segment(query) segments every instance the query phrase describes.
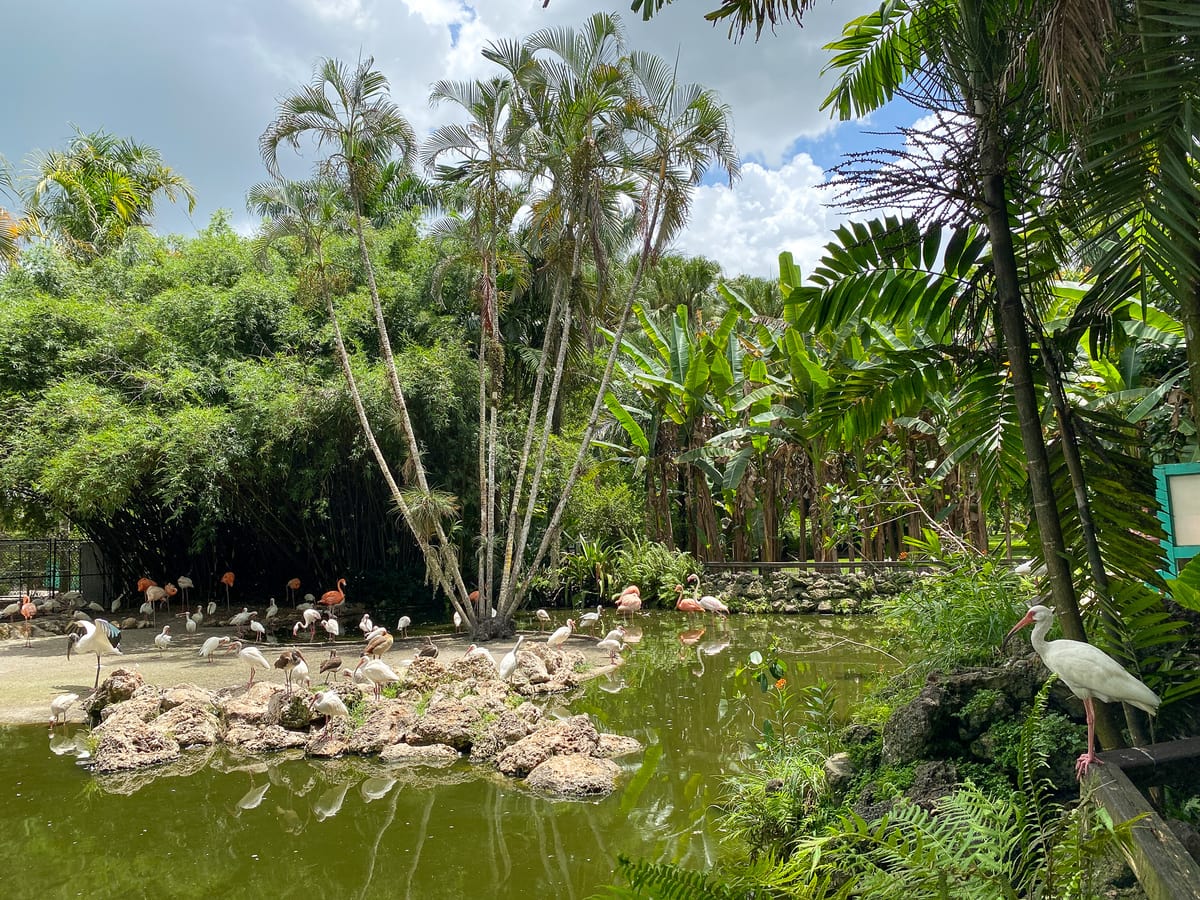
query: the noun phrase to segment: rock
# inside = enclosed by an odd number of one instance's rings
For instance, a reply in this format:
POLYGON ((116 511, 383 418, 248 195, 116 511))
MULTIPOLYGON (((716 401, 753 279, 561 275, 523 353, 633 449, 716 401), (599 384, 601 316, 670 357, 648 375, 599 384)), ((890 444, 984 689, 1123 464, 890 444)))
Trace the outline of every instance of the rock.
POLYGON ((220 735, 220 721, 208 703, 190 700, 173 707, 160 715, 150 723, 150 727, 155 731, 176 741, 182 747, 209 746, 218 742, 220 735))
POLYGON ((349 751, 362 755, 379 753, 384 747, 404 741, 412 724, 416 721, 416 711, 412 705, 402 700, 385 699, 370 712, 365 721, 352 735, 349 742, 349 751))
POLYGON ((344 755, 349 749, 349 740, 353 726, 345 719, 337 718, 331 721, 328 727, 320 729, 311 736, 305 748, 305 752, 309 756, 320 758, 332 758, 344 755))
POLYGON ((501 752, 496 761, 497 768, 506 775, 523 777, 549 758, 556 755, 576 754, 593 755, 599 744, 599 736, 590 719, 585 715, 579 715, 555 722, 524 738, 501 752))
POLYGON ((242 720, 230 727, 225 736, 225 742, 232 746, 240 747, 248 752, 255 753, 268 752, 291 748, 304 747, 309 741, 308 735, 300 732, 287 730, 277 725, 247 724, 242 720))
POLYGON ((405 690, 413 690, 423 694, 428 693, 451 680, 444 665, 437 660, 426 657, 417 657, 404 671, 403 686, 405 690))
POLYGON ((493 762, 502 750, 529 735, 534 726, 520 712, 513 710, 506 710, 485 724, 483 731, 472 744, 470 757, 473 763, 493 762))
POLYGON ((168 711, 175 707, 188 702, 211 706, 215 705, 215 696, 214 692, 201 688, 193 684, 185 683, 164 690, 162 695, 161 704, 162 711, 168 711))
POLYGON ((460 657, 449 663, 447 671, 451 678, 456 683, 466 681, 486 682, 498 678, 498 671, 496 666, 483 657, 476 656, 460 657))
POLYGON ((638 740, 633 738, 609 733, 599 733, 598 738, 598 745, 593 754, 598 757, 611 759, 640 752, 644 749, 638 740))
POLYGON ((601 795, 610 793, 616 788, 616 780, 620 773, 620 767, 610 760, 577 753, 551 757, 534 768, 527 777, 527 783, 535 789, 564 796, 577 797, 601 795))
POLYGON ((108 721, 113 715, 128 716, 135 716, 144 722, 148 722, 158 716, 161 710, 161 698, 157 688, 150 685, 144 685, 135 691, 132 697, 122 702, 104 707, 99 714, 102 723, 108 721))
POLYGON ((407 743, 412 745, 433 744, 447 744, 459 750, 464 750, 469 748, 476 734, 481 730, 482 718, 479 710, 462 703, 447 703, 435 709, 427 709, 425 715, 417 719, 412 725, 406 738, 407 743))
POLYGON ((832 794, 839 796, 848 788, 856 773, 849 753, 839 752, 828 757, 824 765, 824 772, 827 786, 832 794))
POLYGON ((107 706, 120 703, 131 698, 137 689, 145 685, 144 679, 140 673, 129 669, 119 668, 112 671, 90 698, 84 701, 82 705, 95 721, 107 706))
POLYGON ((225 719, 230 723, 253 724, 265 721, 268 714, 268 706, 272 697, 284 691, 283 687, 267 682, 257 682, 247 689, 241 688, 224 689, 217 694, 217 703, 225 719))
POLYGON ((381 762, 438 767, 451 765, 460 758, 460 754, 454 747, 444 744, 411 745, 406 743, 389 745, 383 748, 379 757, 381 762))
POLYGON ((283 691, 270 695, 264 721, 291 730, 306 730, 315 718, 309 703, 311 695, 306 692, 293 692, 289 694, 283 691))
POLYGON ((907 797, 928 810, 933 810, 938 799, 954 792, 958 784, 958 774, 954 765, 945 760, 932 760, 920 763, 914 771, 913 784, 904 792, 907 797))
POLYGON ((102 727, 95 730, 101 733, 94 757, 94 769, 101 774, 136 769, 172 760, 180 755, 180 747, 176 741, 153 729, 135 714, 121 715, 112 715, 102 727))

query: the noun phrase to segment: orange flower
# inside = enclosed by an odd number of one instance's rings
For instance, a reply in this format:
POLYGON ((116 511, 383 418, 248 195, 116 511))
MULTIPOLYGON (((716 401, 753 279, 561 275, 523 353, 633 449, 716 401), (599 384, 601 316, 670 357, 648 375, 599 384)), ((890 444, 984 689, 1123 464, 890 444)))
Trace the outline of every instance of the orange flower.
POLYGON ((775 683, 775 689, 782 689, 787 683, 787 679, 781 676, 775 683))
POLYGON ((908 555, 907 551, 901 551, 899 554, 899 559, 901 560, 905 560, 907 559, 908 555))

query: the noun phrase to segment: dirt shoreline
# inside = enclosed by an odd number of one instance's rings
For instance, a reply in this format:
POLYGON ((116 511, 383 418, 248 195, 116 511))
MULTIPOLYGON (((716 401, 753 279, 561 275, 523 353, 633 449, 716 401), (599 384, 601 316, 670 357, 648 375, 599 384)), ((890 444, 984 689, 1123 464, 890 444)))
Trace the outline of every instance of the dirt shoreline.
MULTIPOLYGON (((32 647, 25 647, 22 637, 0 640, 0 725, 49 724, 49 702, 60 693, 73 692, 83 697, 92 691, 96 670, 96 656, 73 653, 69 661, 66 655, 67 637, 59 635, 32 638, 32 647)), ((161 655, 152 642, 160 628, 125 629, 121 636, 121 655, 104 656, 100 673, 101 682, 115 667, 138 670, 147 682, 164 688, 188 682, 208 690, 246 683, 250 670, 234 655, 220 654, 213 663, 199 657, 198 649, 207 637, 227 635, 236 639, 235 627, 203 627, 196 635, 176 634, 172 625, 173 645, 161 655)), ((303 649, 314 674, 314 686, 322 680, 315 677, 318 667, 334 647, 349 668, 355 664, 365 642, 344 637, 334 645, 324 641, 264 642, 258 646, 272 660, 285 646, 303 649)), ((412 659, 425 641, 424 634, 406 638, 396 636, 394 645, 384 659, 395 668, 412 659)), ((465 653, 470 641, 452 634, 432 635, 440 651, 439 660, 450 660, 465 653)), ((586 635, 573 635, 567 646, 582 652, 593 665, 607 666, 608 654, 594 649, 595 639, 586 635)), ((487 645, 497 661, 512 648, 516 638, 487 645)), ((68 722, 82 722, 85 717, 77 704, 68 713, 68 722)), ((546 634, 526 630, 526 642, 544 640, 546 634)), ((283 673, 272 671, 265 679, 283 684, 283 673)))

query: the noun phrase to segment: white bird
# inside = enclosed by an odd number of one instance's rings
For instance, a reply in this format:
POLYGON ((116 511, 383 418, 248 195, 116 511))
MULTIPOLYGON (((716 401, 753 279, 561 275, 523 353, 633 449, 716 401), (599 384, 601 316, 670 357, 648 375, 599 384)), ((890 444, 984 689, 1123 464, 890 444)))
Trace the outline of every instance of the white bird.
POLYGON ((115 598, 112 602, 110 606, 110 612, 115 612, 119 611, 122 605, 122 601, 123 595, 115 598))
POLYGON ((361 689, 371 688, 373 690, 374 686, 359 667, 352 671, 347 668, 343 668, 340 673, 343 678, 350 679, 355 686, 361 689))
POLYGON ((227 624, 241 629, 245 627, 255 613, 251 613, 247 607, 243 607, 242 611, 229 619, 227 624))
POLYGON ((102 613, 107 612, 102 605, 94 601, 88 603, 86 608, 94 612, 98 613, 102 613))
POLYGON ((368 613, 364 613, 358 625, 359 630, 365 635, 369 634, 375 627, 368 613))
POLYGON ((0 617, 8 618, 12 618, 19 614, 22 602, 19 600, 5 606, 0 612, 0 617))
POLYGON ((256 619, 252 619, 249 624, 250 629, 254 633, 256 642, 265 639, 266 633, 266 628, 264 624, 256 619))
POLYGON ((293 684, 297 682, 301 683, 306 688, 311 687, 311 680, 308 666, 306 660, 298 650, 293 652, 298 659, 291 670, 290 675, 290 679, 293 684))
POLYGON ((626 634, 625 628, 622 626, 618 626, 609 632, 608 633, 604 640, 615 640, 619 642, 623 642, 626 634))
POLYGON ((400 676, 389 666, 381 660, 373 660, 369 657, 364 655, 361 659, 356 670, 361 668, 363 676, 374 685, 374 693, 377 698, 381 695, 383 687, 390 683, 400 682, 400 676))
POLYGON ((340 624, 336 618, 331 615, 328 619, 322 621, 322 626, 327 633, 329 641, 334 641, 340 634, 340 624))
POLYGON ((602 606, 598 605, 595 612, 589 612, 584 614, 580 619, 578 624, 581 629, 586 627, 590 630, 600 622, 602 614, 602 606))
POLYGON ((495 667, 496 663, 493 654, 486 648, 480 647, 475 644, 471 644, 464 653, 464 659, 473 657, 478 658, 485 659, 495 667))
POLYGON ((185 623, 185 628, 188 634, 195 634, 198 627, 196 620, 194 618, 185 615, 186 622, 185 623))
POLYGON ((207 615, 211 616, 215 615, 217 611, 218 605, 216 601, 209 601, 207 608, 207 615))
POLYGON ((1161 699, 1142 682, 1128 672, 1114 659, 1090 643, 1066 639, 1046 641, 1045 636, 1053 622, 1053 609, 1036 604, 1010 631, 1004 640, 1030 623, 1034 625, 1031 643, 1048 669, 1059 677, 1083 703, 1087 720, 1088 742, 1087 752, 1078 757, 1075 774, 1081 779, 1091 765, 1100 763, 1095 754, 1095 718, 1093 698, 1106 702, 1124 702, 1155 716, 1161 699))
POLYGON ((270 597, 270 604, 267 609, 264 617, 267 622, 269 622, 273 619, 278 616, 279 610, 274 597, 270 597))
POLYGON ((198 625, 203 624, 205 617, 204 613, 201 607, 197 605, 196 611, 190 618, 198 625))
MULTIPOLYGON (((729 610, 727 606, 715 596, 711 595, 698 596, 698 601, 703 610, 715 615, 728 616, 729 610)), ((694 584, 696 594, 700 593, 700 583, 699 576, 693 574, 688 576, 688 582, 694 584)))
POLYGON ((573 619, 568 618, 566 625, 559 628, 547 638, 546 643, 549 647, 557 648, 564 644, 568 639, 573 629, 575 624, 573 619))
POLYGON ((73 631, 68 638, 67 656, 69 660, 73 649, 81 653, 95 653, 97 658, 95 688, 97 688, 102 655, 120 654, 119 645, 121 632, 119 628, 103 619, 97 619, 93 622, 78 621, 71 627, 83 630, 82 636, 78 631, 73 631))
POLYGON ((229 643, 231 639, 227 636, 213 636, 206 639, 199 650, 198 655, 206 659, 211 663, 215 654, 219 648, 229 643))
POLYGON ((154 609, 153 604, 148 601, 144 601, 139 608, 139 613, 143 615, 152 617, 154 613, 154 609))
POLYGON ((239 658, 250 667, 250 678, 247 684, 247 690, 253 683, 256 671, 260 668, 267 672, 271 671, 272 665, 258 648, 252 645, 245 645, 240 641, 234 641, 229 644, 228 650, 236 652, 239 658))
POLYGON ((597 643, 596 648, 602 651, 609 653, 611 664, 616 664, 616 654, 622 649, 623 645, 620 639, 614 639, 606 638, 597 643))
POLYGON ((82 610, 75 610, 72 614, 72 620, 78 622, 91 622, 91 616, 82 610))
POLYGON ((71 706, 79 699, 79 695, 75 693, 65 693, 57 696, 50 702, 50 710, 52 714, 52 718, 50 724, 52 727, 58 723, 60 719, 66 722, 66 716, 71 706))
POLYGON ((398 619, 397 630, 401 635, 402 637, 407 638, 407 630, 411 623, 411 618, 405 614, 398 619))
POLYGON ((274 668, 284 670, 285 680, 289 694, 292 689, 293 675, 297 672, 301 673, 298 677, 308 681, 308 669, 307 664, 300 650, 284 650, 274 662, 274 668))
POLYGON ((365 635, 366 642, 369 643, 375 639, 385 634, 389 633, 385 626, 380 625, 373 628, 365 635))
POLYGON ((310 634, 310 640, 315 638, 315 631, 316 623, 322 620, 322 614, 320 610, 311 607, 302 611, 301 618, 293 632, 294 635, 298 633, 299 628, 304 628, 308 630, 310 634))
POLYGON ((316 693, 311 703, 311 708, 325 717, 326 723, 320 734, 324 735, 334 717, 349 718, 349 713, 344 703, 336 692, 329 690, 316 693))
POLYGON ((524 639, 524 635, 519 635, 516 644, 501 660, 498 671, 499 677, 502 681, 507 681, 512 674, 516 667, 517 661, 517 654, 521 644, 524 639))
POLYGON ((462 626, 462 617, 460 613, 456 610, 455 610, 452 617, 452 621, 456 632, 460 631, 462 626))
POLYGON ((539 627, 539 631, 541 631, 543 627, 551 622, 551 617, 545 609, 538 608, 536 611, 535 615, 538 621, 539 627))
POLYGON ((160 655, 169 647, 172 641, 172 637, 170 634, 170 625, 164 625, 161 633, 154 637, 154 644, 160 650, 160 655))

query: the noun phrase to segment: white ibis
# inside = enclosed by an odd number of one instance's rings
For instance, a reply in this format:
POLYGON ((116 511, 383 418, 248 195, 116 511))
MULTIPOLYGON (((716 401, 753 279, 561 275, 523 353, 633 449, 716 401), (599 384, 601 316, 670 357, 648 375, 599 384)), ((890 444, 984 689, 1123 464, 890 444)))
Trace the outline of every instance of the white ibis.
POLYGON ((238 656, 250 669, 250 676, 247 686, 247 690, 252 685, 255 677, 256 670, 261 669, 267 672, 271 670, 272 666, 258 648, 252 645, 245 645, 240 641, 233 641, 228 646, 229 652, 236 652, 238 656))
POLYGON ((349 718, 349 712, 344 703, 336 692, 331 689, 317 693, 311 702, 311 709, 324 716, 326 720, 325 725, 321 732, 322 736, 326 733, 333 717, 349 718))
POLYGON ((209 617, 213 616, 217 613, 218 605, 216 601, 210 601, 207 605, 206 612, 209 617))
POLYGON ((390 683, 396 683, 400 681, 400 676, 389 666, 381 660, 374 660, 364 655, 360 660, 357 669, 361 669, 364 676, 373 684, 375 697, 380 697, 384 686, 390 683))
POLYGON ((249 624, 250 629, 255 636, 255 643, 265 639, 266 635, 266 626, 261 622, 256 619, 252 619, 249 624))
POLYGON ((7 605, 0 612, 0 616, 11 619, 20 613, 22 601, 18 600, 7 605))
POLYGON ((622 649, 623 645, 619 638, 606 638, 597 643, 596 647, 600 650, 608 653, 610 657, 610 663, 615 665, 617 660, 616 653, 622 649))
POLYGON ((498 671, 499 677, 502 681, 507 681, 515 670, 517 662, 517 654, 521 644, 524 639, 524 635, 519 635, 515 645, 501 660, 498 671))
POLYGON ((452 616, 452 620, 456 634, 461 630, 463 621, 461 613, 455 610, 452 616))
POLYGON ((375 636, 369 639, 362 654, 374 658, 379 658, 389 650, 392 646, 394 641, 393 637, 387 629, 382 626, 375 630, 375 636))
POLYGON ((401 635, 402 637, 407 638, 407 630, 410 626, 412 621, 410 617, 406 615, 399 617, 397 625, 397 630, 401 635))
POLYGON ((487 660, 495 668, 496 662, 492 653, 487 649, 472 643, 467 649, 463 656, 464 659, 471 658, 478 658, 487 660))
POLYGON ((542 631, 544 626, 550 624, 552 620, 548 612, 544 609, 540 608, 536 610, 535 615, 538 621, 539 631, 542 631))
POLYGON ((198 655, 206 659, 211 663, 214 659, 214 655, 219 648, 231 642, 228 636, 213 636, 206 639, 199 650, 198 655))
POLYGON ((328 619, 323 620, 321 624, 328 636, 328 641, 333 642, 340 636, 340 623, 331 613, 328 619))
POLYGON ((265 612, 264 617, 265 621, 270 622, 279 615, 279 608, 276 603, 275 598, 271 596, 268 608, 265 612))
POLYGON ((626 634, 626 629, 622 626, 619 625, 609 632, 607 634, 604 640, 616 640, 620 642, 624 641, 626 634))
POLYGON ((1079 757, 1076 764, 1076 776, 1081 779, 1091 765, 1102 762, 1095 755, 1095 717, 1093 700, 1128 703, 1154 716, 1161 699, 1143 683, 1124 669, 1117 661, 1093 645, 1085 642, 1063 639, 1047 642, 1045 636, 1053 622, 1054 610, 1036 604, 1010 631, 1005 639, 1033 622, 1032 645, 1048 669, 1059 677, 1083 703, 1087 720, 1088 742, 1087 752, 1079 757))
POLYGON ((300 650, 284 650, 273 664, 274 668, 284 670, 288 693, 292 691, 293 682, 298 680, 304 682, 306 686, 310 683, 309 670, 305 659, 300 650))
POLYGON ((359 630, 365 635, 369 634, 374 629, 374 625, 368 613, 364 613, 358 625, 359 630))
POLYGON ((549 647, 557 648, 564 644, 568 639, 573 629, 575 624, 573 619, 568 618, 566 624, 555 631, 547 638, 546 643, 549 647))
POLYGON ((595 612, 589 612, 584 614, 580 619, 578 624, 581 629, 586 628, 590 631, 600 623, 602 614, 602 606, 598 605, 595 612))
POLYGON ((94 688, 98 688, 98 681, 102 655, 120 654, 119 646, 121 633, 119 628, 103 619, 95 619, 94 622, 80 621, 75 622, 72 627, 82 630, 82 635, 77 631, 73 631, 68 638, 67 656, 69 660, 73 649, 81 653, 95 653, 97 658, 96 675, 94 688))
POLYGON ((237 628, 240 635, 243 632, 245 627, 256 613, 251 613, 247 607, 243 607, 242 611, 234 615, 229 619, 227 624, 237 628))
POLYGON ((154 644, 158 649, 161 656, 164 651, 169 648, 173 638, 170 634, 170 625, 164 625, 162 631, 154 637, 154 644))
POLYGON ((75 693, 65 693, 57 696, 50 702, 50 709, 52 716, 50 723, 51 727, 59 723, 60 718, 65 723, 67 714, 71 706, 79 699, 79 695, 75 693))

